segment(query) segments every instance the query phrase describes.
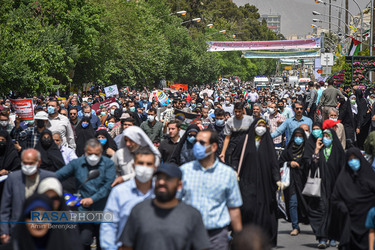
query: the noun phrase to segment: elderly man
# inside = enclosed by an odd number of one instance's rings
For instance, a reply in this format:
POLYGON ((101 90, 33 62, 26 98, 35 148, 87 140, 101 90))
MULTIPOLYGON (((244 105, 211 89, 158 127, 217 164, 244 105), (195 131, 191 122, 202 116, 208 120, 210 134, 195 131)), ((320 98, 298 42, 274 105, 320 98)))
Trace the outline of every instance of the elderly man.
POLYGON ((48 119, 49 121, 47 128, 53 132, 60 132, 63 141, 62 145, 67 146, 73 149, 77 148, 76 147, 74 136, 74 133, 70 122, 68 118, 58 113, 60 106, 59 106, 57 101, 55 100, 51 100, 48 104, 47 110, 49 115, 48 119))
MULTIPOLYGON (((86 179, 90 170, 99 170, 100 176, 86 183, 79 189, 82 196, 81 202, 81 206, 79 206, 78 210, 83 211, 103 211, 111 189, 111 183, 114 181, 116 174, 114 163, 109 158, 102 156, 103 150, 101 143, 96 139, 90 139, 86 142, 85 149, 85 155, 82 156, 72 161, 67 165, 60 169, 56 172, 57 176, 60 181, 64 181, 69 177, 74 176, 79 184, 83 183, 86 179)), ((87 248, 91 243, 94 232, 99 230, 99 224, 85 224, 80 225, 81 237, 82 242, 87 248)))
POLYGON ((91 107, 89 105, 85 105, 82 110, 83 116, 90 119, 90 122, 94 130, 98 130, 97 129, 101 124, 101 122, 98 116, 93 112, 91 107))
POLYGON ((56 177, 55 173, 41 169, 39 169, 41 162, 41 155, 36 149, 25 149, 21 155, 21 170, 14 171, 8 175, 8 179, 6 181, 2 196, 0 211, 0 221, 2 222, 0 225, 0 237, 3 244, 9 242, 13 227, 17 224, 9 222, 14 222, 18 220, 22 213, 23 202, 35 192, 40 182, 47 177, 56 177))

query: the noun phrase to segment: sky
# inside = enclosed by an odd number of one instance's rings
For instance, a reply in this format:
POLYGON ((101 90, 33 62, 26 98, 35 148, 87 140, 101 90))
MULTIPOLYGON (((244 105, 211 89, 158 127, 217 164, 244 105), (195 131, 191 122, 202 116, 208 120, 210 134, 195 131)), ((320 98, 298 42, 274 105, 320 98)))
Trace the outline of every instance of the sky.
MULTIPOLYGON (((328 7, 321 4, 317 4, 314 0, 233 0, 233 2, 240 6, 248 3, 254 5, 259 9, 259 13, 262 14, 276 13, 281 14, 281 33, 285 35, 297 34, 298 35, 305 35, 312 31, 311 25, 313 18, 318 18, 328 22, 328 17, 323 17, 313 16, 312 11, 315 10, 323 14, 328 15, 328 7)), ((349 0, 349 11, 354 15, 358 14, 359 10, 353 0, 349 0)), ((363 10, 370 0, 357 0, 358 3, 363 10)), ((332 0, 332 4, 339 5, 343 2, 343 8, 345 4, 345 0, 332 0)), ((338 12, 339 8, 332 7, 332 16, 338 17, 338 12)), ((332 18, 332 22, 337 25, 339 20, 332 18)), ((328 28, 328 24, 321 23, 322 27, 328 28)), ((345 21, 344 12, 342 14, 342 20, 345 21)), ((342 29, 344 24, 341 21, 342 29)), ((336 28, 333 24, 332 28, 336 28)))

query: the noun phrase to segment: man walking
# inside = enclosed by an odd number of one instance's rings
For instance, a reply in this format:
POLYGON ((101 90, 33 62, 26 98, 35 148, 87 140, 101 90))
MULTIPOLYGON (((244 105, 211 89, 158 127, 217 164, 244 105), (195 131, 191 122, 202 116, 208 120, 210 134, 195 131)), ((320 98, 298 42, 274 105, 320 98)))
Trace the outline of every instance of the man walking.
POLYGON ((188 204, 198 209, 201 213, 205 227, 208 233, 211 244, 211 249, 228 249, 228 227, 230 223, 234 234, 242 230, 241 214, 240 209, 242 205, 242 200, 235 171, 228 166, 222 163, 216 158, 215 153, 218 148, 219 141, 217 132, 206 130, 198 133, 196 137, 196 142, 193 148, 193 153, 197 160, 184 164, 181 168, 183 175, 183 185, 181 193, 182 200, 188 204))
POLYGON ((322 112, 323 120, 325 120, 329 118, 329 110, 331 107, 336 108, 338 105, 338 101, 337 97, 339 97, 345 100, 345 96, 341 93, 341 91, 333 87, 333 79, 328 80, 328 88, 323 91, 318 107, 318 109, 322 108, 322 112))

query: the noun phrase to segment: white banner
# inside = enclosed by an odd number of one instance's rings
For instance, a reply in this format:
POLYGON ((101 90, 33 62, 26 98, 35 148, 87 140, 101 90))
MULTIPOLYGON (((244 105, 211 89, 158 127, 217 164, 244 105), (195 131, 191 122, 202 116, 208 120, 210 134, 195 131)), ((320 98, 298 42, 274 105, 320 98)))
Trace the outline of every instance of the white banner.
POLYGON ((104 88, 104 90, 107 98, 108 97, 114 96, 119 94, 119 92, 117 86, 118 85, 112 85, 104 88))

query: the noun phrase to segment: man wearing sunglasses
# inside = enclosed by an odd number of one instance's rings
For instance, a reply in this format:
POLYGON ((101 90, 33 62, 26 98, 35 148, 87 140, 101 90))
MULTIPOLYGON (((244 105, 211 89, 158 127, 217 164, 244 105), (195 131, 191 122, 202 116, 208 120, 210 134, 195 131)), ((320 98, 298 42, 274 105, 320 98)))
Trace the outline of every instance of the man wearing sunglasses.
POLYGON ((303 104, 299 101, 297 101, 291 105, 295 114, 294 117, 292 117, 286 120, 278 127, 276 129, 271 135, 272 139, 282 134, 286 131, 286 145, 288 145, 289 140, 293 133, 296 128, 303 124, 307 124, 309 127, 311 132, 312 130, 312 123, 313 123, 311 119, 307 117, 302 115, 303 113, 303 104))

